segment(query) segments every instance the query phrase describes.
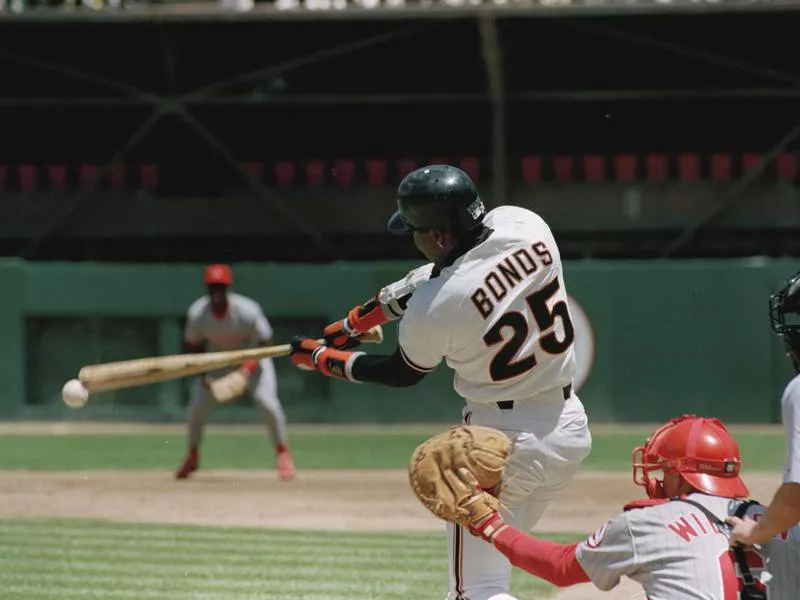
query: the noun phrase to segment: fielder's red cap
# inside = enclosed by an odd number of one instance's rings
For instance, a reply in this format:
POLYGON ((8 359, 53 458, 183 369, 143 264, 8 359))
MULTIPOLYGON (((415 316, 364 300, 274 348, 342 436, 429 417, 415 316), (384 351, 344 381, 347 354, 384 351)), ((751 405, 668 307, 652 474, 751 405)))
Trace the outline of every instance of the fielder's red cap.
POLYGON ((230 286, 233 282, 233 277, 231 268, 229 266, 221 264, 214 264, 207 266, 205 270, 204 281, 206 285, 217 284, 221 284, 230 286))

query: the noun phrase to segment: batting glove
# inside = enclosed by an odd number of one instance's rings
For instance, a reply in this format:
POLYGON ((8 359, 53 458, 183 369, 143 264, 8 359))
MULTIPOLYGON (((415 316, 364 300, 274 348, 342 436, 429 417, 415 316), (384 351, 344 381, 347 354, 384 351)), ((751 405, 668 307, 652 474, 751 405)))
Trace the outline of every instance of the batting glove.
POLYGON ((353 382, 358 382, 352 375, 352 366, 356 358, 364 354, 363 352, 350 352, 328 347, 313 339, 307 338, 292 342, 291 362, 303 370, 317 370, 324 375, 353 382))

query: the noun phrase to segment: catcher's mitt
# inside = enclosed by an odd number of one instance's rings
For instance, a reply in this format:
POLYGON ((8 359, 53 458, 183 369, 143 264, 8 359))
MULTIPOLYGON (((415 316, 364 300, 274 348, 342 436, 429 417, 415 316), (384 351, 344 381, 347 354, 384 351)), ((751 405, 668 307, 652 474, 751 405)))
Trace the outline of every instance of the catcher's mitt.
POLYGON ((496 497, 512 447, 511 440, 501 432, 492 428, 477 426, 456 426, 427 440, 414 451, 409 467, 409 480, 415 494, 425 507, 438 517, 445 520, 465 524, 475 523, 501 506, 496 497), (496 493, 476 495, 473 490, 462 484, 459 474, 459 469, 464 469, 473 475, 480 489, 496 493))

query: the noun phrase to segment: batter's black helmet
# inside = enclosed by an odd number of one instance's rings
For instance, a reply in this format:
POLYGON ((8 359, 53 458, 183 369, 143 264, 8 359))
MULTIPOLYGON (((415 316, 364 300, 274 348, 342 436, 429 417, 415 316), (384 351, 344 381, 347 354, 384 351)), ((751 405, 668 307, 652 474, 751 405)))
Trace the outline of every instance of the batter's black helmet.
POLYGON ((795 362, 800 361, 800 271, 789 279, 780 291, 770 296, 769 305, 770 318, 773 331, 782 336, 789 350, 795 354, 795 362), (787 315, 789 315, 789 320, 787 323, 787 315))
POLYGON ((387 223, 387 230, 394 234, 405 234, 417 230, 423 231, 435 228, 460 233, 471 231, 480 225, 486 213, 485 207, 472 180, 464 171, 449 165, 430 165, 416 170, 405 177, 398 186, 397 195, 398 210, 387 223))

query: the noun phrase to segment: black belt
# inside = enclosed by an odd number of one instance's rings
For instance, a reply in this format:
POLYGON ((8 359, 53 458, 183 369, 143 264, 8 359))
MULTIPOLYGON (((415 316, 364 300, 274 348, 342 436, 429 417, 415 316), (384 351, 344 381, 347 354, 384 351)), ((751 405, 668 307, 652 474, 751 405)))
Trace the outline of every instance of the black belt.
MULTIPOLYGON (((510 400, 500 401, 496 403, 500 410, 513 410, 516 401, 510 400)), ((566 400, 570 398, 572 390, 572 383, 562 388, 563 394, 563 398, 566 400)))

